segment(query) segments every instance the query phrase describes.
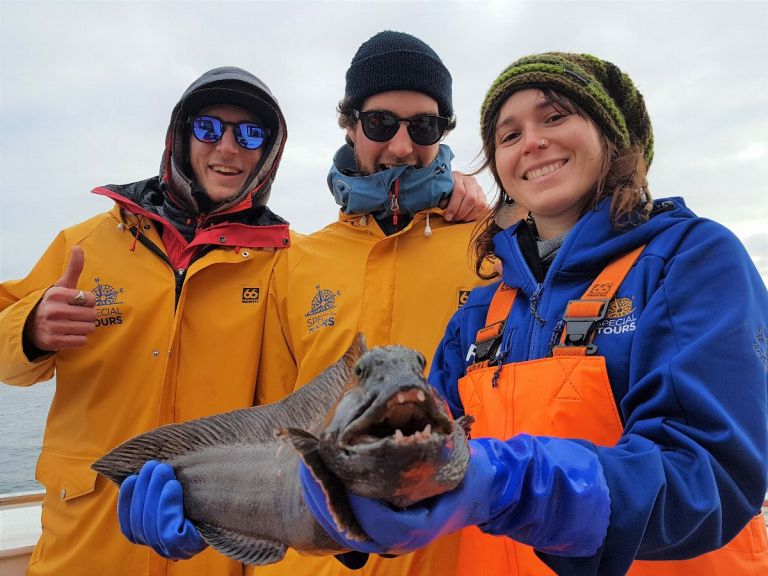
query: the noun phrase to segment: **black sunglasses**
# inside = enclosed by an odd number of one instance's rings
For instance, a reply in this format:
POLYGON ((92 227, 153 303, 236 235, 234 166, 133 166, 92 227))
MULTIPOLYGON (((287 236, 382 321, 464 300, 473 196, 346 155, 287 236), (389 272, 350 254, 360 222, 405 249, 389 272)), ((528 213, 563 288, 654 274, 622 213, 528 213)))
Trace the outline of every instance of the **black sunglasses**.
POLYGON ((192 129, 192 133, 197 140, 204 143, 215 143, 222 138, 228 126, 233 127, 233 134, 236 141, 241 147, 250 150, 259 149, 270 135, 269 129, 250 121, 236 122, 227 122, 217 117, 209 115, 191 116, 188 121, 192 129))
POLYGON ((424 114, 415 116, 411 118, 401 118, 388 112, 372 110, 363 112, 354 109, 354 116, 361 121, 363 132, 370 140, 377 142, 386 142, 393 138, 399 129, 401 122, 407 122, 407 131, 412 141, 416 144, 425 146, 434 144, 440 140, 449 124, 450 119, 436 115, 424 114))

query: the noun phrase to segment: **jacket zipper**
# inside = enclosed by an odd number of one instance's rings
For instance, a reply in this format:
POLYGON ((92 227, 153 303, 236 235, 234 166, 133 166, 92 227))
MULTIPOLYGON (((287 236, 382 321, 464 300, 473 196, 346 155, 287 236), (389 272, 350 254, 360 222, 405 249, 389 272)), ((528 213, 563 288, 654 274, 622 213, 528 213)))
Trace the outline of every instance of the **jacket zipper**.
POLYGON ((146 236, 139 233, 138 229, 135 226, 129 229, 134 236, 138 235, 138 241, 151 252, 165 262, 174 273, 175 285, 175 294, 174 311, 177 307, 186 274, 186 269, 181 268, 177 269, 173 269, 172 263, 164 252, 146 236))

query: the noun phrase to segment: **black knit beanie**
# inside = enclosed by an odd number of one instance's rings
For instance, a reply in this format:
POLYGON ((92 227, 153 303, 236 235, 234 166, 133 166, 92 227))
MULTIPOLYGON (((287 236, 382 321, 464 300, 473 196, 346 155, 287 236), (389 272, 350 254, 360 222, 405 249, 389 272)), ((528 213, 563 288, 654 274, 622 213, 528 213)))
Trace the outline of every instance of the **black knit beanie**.
POLYGON ((588 54, 579 54, 552 52, 524 57, 516 61, 503 71, 490 87, 481 107, 481 132, 484 136, 493 127, 489 125, 499 109, 511 94, 519 90, 530 88, 550 88, 570 98, 585 110, 617 146, 619 150, 635 147, 641 150, 649 167, 653 156, 653 135, 651 123, 642 96, 629 77, 613 64, 588 54))
POLYGON ((377 34, 362 44, 356 53, 346 74, 345 98, 358 110, 368 97, 385 91, 408 90, 423 93, 437 100, 440 115, 449 118, 453 117, 452 96, 452 77, 435 51, 422 41, 415 37, 405 33, 392 31, 384 31, 377 34))

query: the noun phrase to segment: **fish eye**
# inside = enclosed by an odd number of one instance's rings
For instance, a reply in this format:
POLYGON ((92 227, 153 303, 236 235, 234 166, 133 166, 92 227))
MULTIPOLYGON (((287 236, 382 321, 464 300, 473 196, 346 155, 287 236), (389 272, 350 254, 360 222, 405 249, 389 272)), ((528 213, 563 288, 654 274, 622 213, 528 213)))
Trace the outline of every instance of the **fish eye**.
POLYGON ((363 377, 364 372, 363 368, 358 364, 354 366, 354 374, 359 378, 363 377))
POLYGON ((426 360, 422 353, 417 353, 417 359, 420 366, 423 370, 426 366, 426 360))

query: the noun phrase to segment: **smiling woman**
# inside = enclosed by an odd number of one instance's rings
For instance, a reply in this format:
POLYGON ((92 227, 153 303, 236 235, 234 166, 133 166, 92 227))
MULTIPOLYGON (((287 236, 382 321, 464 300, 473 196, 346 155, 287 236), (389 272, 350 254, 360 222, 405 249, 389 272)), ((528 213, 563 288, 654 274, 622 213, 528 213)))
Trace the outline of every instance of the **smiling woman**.
POLYGON ((579 218, 587 195, 595 193, 604 160, 603 140, 596 126, 589 117, 577 112, 575 106, 555 102, 538 89, 526 89, 515 93, 509 97, 500 110, 495 136, 496 147, 494 161, 497 174, 508 199, 527 207, 537 224, 539 235, 542 239, 552 239, 569 230, 579 218))

